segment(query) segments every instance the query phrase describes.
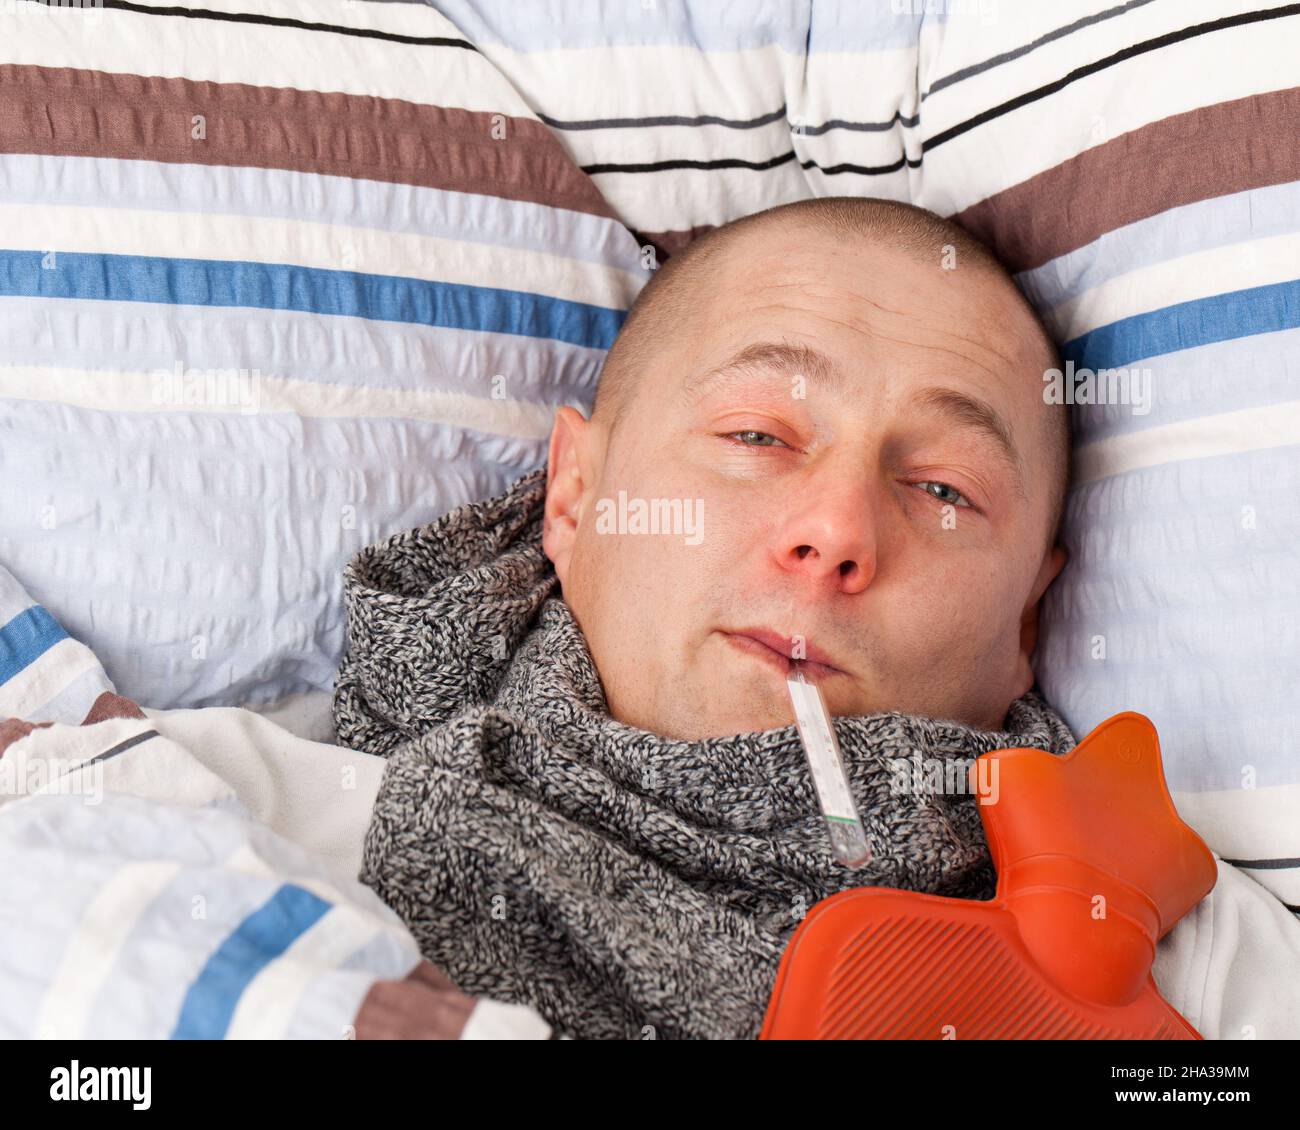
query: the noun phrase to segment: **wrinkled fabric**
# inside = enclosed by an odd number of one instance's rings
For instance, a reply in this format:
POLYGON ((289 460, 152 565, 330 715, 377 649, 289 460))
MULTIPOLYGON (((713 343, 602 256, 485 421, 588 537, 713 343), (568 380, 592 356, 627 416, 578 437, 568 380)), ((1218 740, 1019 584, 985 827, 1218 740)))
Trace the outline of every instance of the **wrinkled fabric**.
POLYGON ((428 958, 467 992, 533 1006, 564 1036, 579 1038, 753 1038, 758 1033, 786 941, 814 903, 850 886, 887 886, 956 897, 991 898, 996 881, 974 796, 897 791, 897 759, 969 760, 995 748, 1034 747, 1065 754, 1075 743, 1067 726, 1034 690, 1012 705, 1001 733, 894 713, 834 719, 847 774, 874 853, 868 866, 851 872, 834 862, 796 726, 697 741, 665 738, 611 719, 590 652, 540 545, 545 469, 521 477, 503 494, 367 548, 345 570, 350 648, 335 682, 335 723, 341 743, 388 758, 365 843, 361 877, 403 918, 428 958))

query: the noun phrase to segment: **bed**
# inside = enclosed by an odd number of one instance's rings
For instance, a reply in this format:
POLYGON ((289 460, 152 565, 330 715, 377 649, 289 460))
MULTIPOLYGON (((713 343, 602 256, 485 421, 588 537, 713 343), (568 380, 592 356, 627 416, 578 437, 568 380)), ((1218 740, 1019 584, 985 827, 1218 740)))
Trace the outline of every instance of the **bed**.
POLYGON ((593 0, 388 2, 211 0, 202 9, 137 3, 71 9, 21 2, 0 12, 0 555, 13 584, 87 649, 77 685, 24 718, 69 724, 98 679, 155 712, 231 706, 265 713, 303 739, 330 740, 329 694, 344 642, 339 571, 358 548, 495 492, 543 461, 552 413, 563 403, 589 409, 603 357, 650 270, 698 232, 769 205, 825 194, 905 199, 958 219, 998 251, 1076 369, 1147 372, 1155 393, 1142 413, 1123 403, 1076 403, 1074 476, 1061 533, 1071 561, 1046 598, 1036 664, 1041 687, 1079 735, 1119 710, 1139 710, 1156 724, 1178 810, 1232 870, 1275 897, 1285 916, 1300 909, 1300 490, 1300 411, 1294 388, 1300 368, 1300 8, 1270 0, 1080 0, 957 5, 840 1, 624 4, 593 0))

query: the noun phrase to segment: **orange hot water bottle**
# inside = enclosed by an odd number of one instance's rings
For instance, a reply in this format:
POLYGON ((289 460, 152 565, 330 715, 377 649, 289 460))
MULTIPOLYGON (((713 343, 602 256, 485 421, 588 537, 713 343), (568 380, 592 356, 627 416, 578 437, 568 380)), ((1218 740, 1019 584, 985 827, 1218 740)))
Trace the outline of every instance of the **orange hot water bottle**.
POLYGON ((986 903, 881 888, 855 888, 817 902, 793 933, 782 959, 761 1034, 762 1039, 997 1039, 1002 1038, 1201 1039, 1197 1031, 1160 996, 1150 973, 1157 941, 1213 888, 1218 871, 1207 845, 1180 819, 1165 785, 1156 730, 1145 716, 1127 711, 1103 722, 1066 756, 1035 749, 1003 749, 981 756, 998 764, 970 767, 970 783, 997 781, 996 802, 979 806, 998 880, 995 897, 986 903))

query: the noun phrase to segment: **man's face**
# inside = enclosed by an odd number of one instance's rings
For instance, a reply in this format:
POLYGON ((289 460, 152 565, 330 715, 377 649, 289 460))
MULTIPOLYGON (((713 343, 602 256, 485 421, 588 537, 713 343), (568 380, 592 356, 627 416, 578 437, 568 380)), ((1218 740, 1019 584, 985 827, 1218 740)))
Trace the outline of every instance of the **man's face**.
POLYGON ((944 270, 938 246, 932 263, 815 231, 769 227, 728 247, 684 323, 659 342, 647 370, 637 374, 626 418, 613 437, 569 408, 561 410, 552 440, 544 545, 592 653, 614 718, 665 736, 696 739, 783 727, 793 719, 786 683, 791 654, 806 656, 805 676, 819 685, 832 715, 851 715, 894 710, 1000 729, 1009 704, 1030 688, 1037 601, 1065 560, 1045 539, 1053 497, 1051 409, 1043 400, 1041 373, 1049 363, 1028 316, 990 274, 973 265, 944 270), (633 533, 637 503, 675 499, 684 523, 673 532, 633 533), (999 420, 1014 450, 1008 452, 986 424, 999 420))

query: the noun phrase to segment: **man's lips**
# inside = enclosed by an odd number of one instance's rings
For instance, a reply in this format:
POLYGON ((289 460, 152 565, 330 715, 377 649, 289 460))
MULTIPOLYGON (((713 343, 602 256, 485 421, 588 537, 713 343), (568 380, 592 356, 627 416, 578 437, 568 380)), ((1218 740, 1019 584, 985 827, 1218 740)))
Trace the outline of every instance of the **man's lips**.
POLYGON ((807 643, 803 647, 803 658, 798 661, 791 659, 794 648, 793 641, 778 633, 759 628, 720 631, 735 646, 770 664, 777 670, 785 674, 792 673, 797 667, 804 671, 806 677, 813 680, 823 679, 845 673, 830 663, 827 654, 807 643))

